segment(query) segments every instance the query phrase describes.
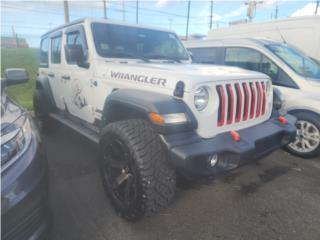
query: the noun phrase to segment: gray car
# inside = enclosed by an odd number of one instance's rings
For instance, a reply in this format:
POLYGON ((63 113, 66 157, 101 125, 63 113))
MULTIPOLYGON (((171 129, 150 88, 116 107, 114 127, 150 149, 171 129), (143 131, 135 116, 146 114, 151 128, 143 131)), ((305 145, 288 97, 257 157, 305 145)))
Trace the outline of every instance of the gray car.
POLYGON ((38 239, 45 239, 49 224, 48 183, 47 159, 42 147, 39 135, 33 121, 26 110, 17 104, 5 94, 5 86, 26 82, 28 78, 27 73, 22 69, 9 69, 5 71, 6 78, 1 80, 1 181, 1 239, 5 240, 38 239))

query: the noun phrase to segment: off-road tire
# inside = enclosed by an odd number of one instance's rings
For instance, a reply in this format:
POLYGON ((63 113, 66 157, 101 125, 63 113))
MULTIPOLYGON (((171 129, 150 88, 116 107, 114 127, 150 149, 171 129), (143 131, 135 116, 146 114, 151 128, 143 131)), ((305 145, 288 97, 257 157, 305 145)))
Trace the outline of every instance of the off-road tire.
MULTIPOLYGON (((300 120, 312 123, 318 130, 319 132, 320 130, 320 116, 316 114, 311 112, 299 111, 297 112, 295 112, 289 113, 297 117, 298 122, 300 120)), ((289 146, 291 145, 287 145, 285 148, 287 151, 297 156, 304 158, 312 158, 320 155, 320 143, 317 148, 312 151, 308 152, 301 152, 294 149, 289 146)))
POLYGON ((35 121, 40 131, 41 132, 45 134, 49 134, 56 130, 57 126, 57 123, 52 119, 49 116, 44 110, 47 106, 44 106, 44 103, 42 103, 38 93, 36 92, 35 91, 33 98, 33 106, 35 121))
POLYGON ((146 121, 134 119, 112 123, 105 127, 101 133, 100 144, 100 167, 103 183, 106 191, 110 199, 112 204, 120 216, 130 221, 134 221, 139 219, 144 216, 149 216, 157 212, 163 207, 167 206, 172 200, 174 196, 176 187, 176 178, 175 171, 168 165, 167 158, 167 152, 158 135, 146 121), (116 196, 108 179, 108 174, 104 170, 105 164, 109 165, 105 162, 103 150, 108 144, 112 144, 113 141, 121 141, 129 153, 128 157, 135 180, 137 193, 129 206, 122 203, 116 196))

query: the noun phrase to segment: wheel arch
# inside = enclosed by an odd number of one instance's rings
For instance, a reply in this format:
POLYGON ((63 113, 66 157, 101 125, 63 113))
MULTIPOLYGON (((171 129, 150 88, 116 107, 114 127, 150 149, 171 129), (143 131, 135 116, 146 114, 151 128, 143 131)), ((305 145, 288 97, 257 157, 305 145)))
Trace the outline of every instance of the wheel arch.
POLYGON ((53 111, 56 109, 56 105, 53 96, 49 81, 48 77, 44 76, 38 76, 36 79, 35 97, 39 99, 36 100, 40 101, 41 107, 42 105, 42 110, 48 112, 53 111))
POLYGON ((172 96, 148 91, 128 89, 119 89, 114 91, 106 98, 102 113, 101 128, 113 122, 131 119, 142 119, 148 121, 157 131, 162 133, 169 132, 177 132, 190 130, 196 128, 197 124, 196 120, 188 106, 187 106, 183 100, 175 98, 172 96), (188 123, 168 126, 162 126, 151 124, 148 113, 153 112, 160 114, 181 113, 185 113, 188 119, 188 123))
POLYGON ((295 109, 288 110, 289 115, 290 114, 293 114, 294 116, 295 113, 302 112, 313 114, 320 118, 320 113, 314 111, 309 109, 297 108, 295 109))

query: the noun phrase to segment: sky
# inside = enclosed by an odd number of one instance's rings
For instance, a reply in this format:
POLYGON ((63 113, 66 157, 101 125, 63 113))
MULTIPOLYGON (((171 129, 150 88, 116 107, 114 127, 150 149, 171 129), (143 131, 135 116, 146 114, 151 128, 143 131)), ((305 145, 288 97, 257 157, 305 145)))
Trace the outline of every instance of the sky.
MULTIPOLYGON (((39 47, 40 36, 51 29, 64 23, 63 0, 55 1, 1 1, 1 36, 12 36, 12 25, 19 36, 26 38, 28 43, 31 47, 39 47)), ((188 4, 188 0, 152 0, 146 1, 138 0, 139 5, 138 20, 138 24, 150 25, 174 30, 178 35, 185 36, 186 32, 188 4)), ((316 7, 316 0, 293 1, 287 0, 260 0, 257 6, 255 16, 252 22, 268 21, 275 18, 276 6, 278 6, 278 19, 310 15, 314 15, 316 7)), ((220 28, 229 26, 229 22, 246 19, 247 7, 245 0, 231 1, 223 1, 213 0, 212 28, 220 28)), ((190 9, 189 34, 207 34, 209 29, 211 1, 207 0, 200 1, 196 0, 191 0, 190 9)), ((118 21, 123 21, 131 23, 136 23, 136 8, 137 0, 106 0, 107 12, 107 18, 118 21)), ((69 7, 70 21, 85 17, 104 18, 103 5, 103 0, 81 1, 69 0, 69 7)), ((318 13, 320 17, 320 6, 318 13)))

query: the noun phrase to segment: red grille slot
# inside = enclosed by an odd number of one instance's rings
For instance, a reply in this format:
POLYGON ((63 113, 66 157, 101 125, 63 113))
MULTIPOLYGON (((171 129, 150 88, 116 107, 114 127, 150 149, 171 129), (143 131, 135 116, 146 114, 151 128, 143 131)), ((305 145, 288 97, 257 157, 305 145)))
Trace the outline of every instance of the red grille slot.
POLYGON ((228 101, 228 113, 227 124, 232 124, 233 120, 234 110, 234 92, 232 87, 231 84, 227 84, 228 101))
POLYGON ((254 114, 256 106, 256 92, 254 84, 251 81, 250 85, 252 96, 251 101, 252 99, 250 114, 250 118, 251 120, 254 116, 254 114))
POLYGON ((262 115, 266 114, 265 113, 266 107, 266 92, 265 83, 263 82, 261 83, 262 87, 263 94, 262 105, 262 115))
POLYGON ((220 86, 217 86, 218 93, 220 100, 219 114, 218 121, 218 126, 223 126, 225 121, 225 114, 226 102, 226 98, 224 90, 222 85, 218 85, 220 86))
POLYGON ((245 122, 248 118, 249 112, 249 99, 250 101, 249 95, 249 91, 247 83, 243 83, 244 92, 245 96, 245 107, 244 112, 243 119, 245 122))
POLYGON ((256 82, 257 92, 258 90, 258 95, 257 106, 256 117, 259 117, 261 113, 262 103, 262 90, 261 86, 259 82, 256 82))
POLYGON ((243 103, 242 96, 241 88, 239 83, 236 83, 237 99, 237 107, 236 112, 237 110, 236 117, 236 122, 240 122, 241 118, 242 111, 242 107, 243 103))

